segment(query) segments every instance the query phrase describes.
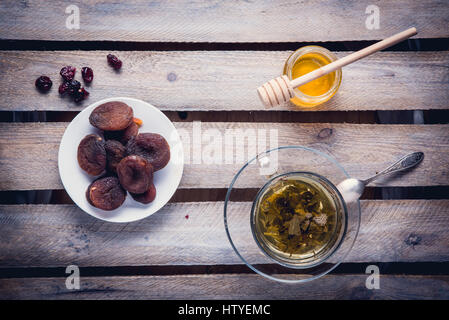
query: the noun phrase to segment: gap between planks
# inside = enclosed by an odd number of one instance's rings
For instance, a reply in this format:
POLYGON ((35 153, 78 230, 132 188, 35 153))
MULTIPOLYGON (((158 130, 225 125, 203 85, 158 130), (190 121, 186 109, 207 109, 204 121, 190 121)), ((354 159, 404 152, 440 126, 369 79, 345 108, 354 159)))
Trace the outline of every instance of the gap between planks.
MULTIPOLYGON (((211 122, 268 122, 287 123, 291 122, 300 123, 347 123, 370 124, 379 123, 376 111, 347 111, 343 112, 335 111, 320 111, 312 112, 290 111, 162 111, 172 122, 190 122, 194 121, 211 122)), ((70 122, 81 112, 79 111, 0 111, 0 122, 70 122)), ((393 119, 400 119, 402 124, 413 123, 413 110, 403 110, 401 111, 384 111, 393 119)), ((437 110, 427 110, 423 111, 425 121, 434 119, 437 110)), ((444 116, 438 115, 440 122, 446 118, 449 120, 449 110, 438 110, 444 116)), ((382 124, 390 124, 383 121, 382 124)))
MULTIPOLYGON (((190 122, 194 121, 211 122, 254 122, 301 123, 346 123, 369 124, 381 123, 384 124, 414 124, 414 110, 390 110, 388 111, 380 111, 382 119, 379 119, 379 112, 375 111, 318 111, 312 112, 290 111, 162 111, 172 122, 190 122)), ((0 122, 70 122, 81 112, 79 111, 0 111, 0 122)), ((445 124, 449 123, 449 109, 445 110, 420 110, 423 116, 424 124, 445 124)))
MULTIPOLYGON (((363 200, 389 200, 412 199, 449 199, 449 186, 435 186, 431 187, 366 187, 360 199, 363 200)), ((36 190, 14 191, 0 191, 0 204, 75 204, 64 189, 59 190, 36 190)), ((178 189, 169 201, 170 203, 189 202, 224 201, 227 192, 227 188, 211 189, 178 189)), ((240 189, 231 191, 230 199, 237 202, 246 201, 253 201, 259 189, 240 189)))
MULTIPOLYGON (((179 275, 223 274, 252 274, 255 272, 243 264, 236 264, 234 265, 190 265, 186 266, 166 265, 142 266, 112 266, 90 267, 81 267, 82 277, 128 276, 156 276, 179 275)), ((392 262, 366 262, 364 263, 343 263, 329 273, 334 275, 349 274, 366 274, 366 268, 371 265, 376 265, 379 269, 380 274, 385 275, 449 275, 449 262, 416 262, 412 263, 392 262)), ((67 274, 65 273, 66 267, 27 267, 9 268, 1 267, 0 279, 17 278, 54 278, 61 277, 66 278, 67 274)), ((272 265, 272 271, 277 270, 278 265, 272 265)))
MULTIPOLYGON (((316 45, 317 41, 301 42, 256 42, 258 43, 244 42, 235 43, 229 42, 147 42, 123 41, 65 41, 43 40, 8 40, 0 39, 0 50, 15 51, 21 50, 32 51, 72 51, 76 50, 91 51, 105 50, 118 52, 123 51, 293 51, 304 46, 312 45, 316 45)), ((418 36, 390 47, 383 51, 449 51, 448 38, 419 38, 419 33, 418 36)), ((378 42, 374 40, 359 40, 357 41, 333 41, 319 42, 319 45, 331 51, 357 51, 378 42)))

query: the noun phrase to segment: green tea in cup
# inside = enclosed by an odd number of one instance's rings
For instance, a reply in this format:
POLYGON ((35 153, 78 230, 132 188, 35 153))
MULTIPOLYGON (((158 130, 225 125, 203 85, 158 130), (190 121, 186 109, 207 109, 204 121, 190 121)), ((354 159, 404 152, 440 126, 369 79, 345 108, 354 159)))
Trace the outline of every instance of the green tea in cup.
POLYGON ((344 236, 346 208, 340 194, 334 185, 322 176, 307 172, 293 172, 278 176, 268 181, 258 194, 253 204, 251 218, 253 235, 260 248, 269 256, 280 263, 299 268, 308 267, 312 264, 320 263, 336 250, 340 241, 344 236))

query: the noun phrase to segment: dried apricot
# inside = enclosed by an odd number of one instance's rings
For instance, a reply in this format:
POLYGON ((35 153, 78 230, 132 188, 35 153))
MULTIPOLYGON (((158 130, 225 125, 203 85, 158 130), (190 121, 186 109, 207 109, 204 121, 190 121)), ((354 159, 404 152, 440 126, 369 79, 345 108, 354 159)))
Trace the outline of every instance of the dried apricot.
POLYGON ((103 133, 106 140, 115 140, 119 141, 123 144, 125 144, 132 138, 136 137, 138 133, 138 125, 133 122, 124 130, 116 131, 104 131, 103 133))
POLYGON ((80 167, 90 175, 99 175, 105 170, 106 166, 106 156, 105 143, 103 138, 95 134, 90 134, 83 138, 80 143, 78 147, 77 157, 80 167))
POLYGON ((105 177, 95 180, 88 188, 86 194, 87 199, 90 204, 100 209, 105 210, 114 210, 122 205, 126 198, 126 192, 121 186, 117 177, 105 177))
POLYGON ((90 205, 94 206, 94 205, 91 200, 90 197, 90 187, 91 187, 93 183, 91 183, 88 187, 86 191, 86 198, 90 205))
POLYGON ((108 131, 114 131, 123 130, 127 128, 132 122, 133 116, 133 109, 126 104, 122 102, 116 101, 112 101, 100 105, 93 110, 89 118, 90 123, 95 127, 101 130, 108 131))
POLYGON ((138 155, 144 158, 154 167, 154 171, 158 171, 166 166, 170 159, 170 148, 167 142, 164 137, 158 134, 154 133, 140 133, 134 138, 129 140, 126 146, 127 152, 129 154, 133 154, 138 155))
POLYGON ((107 159, 107 169, 111 172, 116 173, 116 168, 119 163, 126 155, 126 150, 125 146, 118 141, 114 140, 107 140, 105 143, 105 147, 107 159))
POLYGON ((134 122, 132 122, 123 132, 122 139, 121 137, 121 142, 125 144, 132 138, 135 138, 138 134, 139 126, 134 122))
POLYGON ((147 191, 153 181, 153 168, 151 164, 144 158, 137 155, 132 155, 126 157, 121 160, 117 167, 117 174, 121 184, 125 189, 131 193, 135 193, 139 194, 147 191))
POLYGON ((134 200, 142 203, 145 204, 151 203, 155 199, 156 195, 156 189, 153 183, 152 183, 147 191, 141 194, 137 194, 131 193, 131 195, 134 200))

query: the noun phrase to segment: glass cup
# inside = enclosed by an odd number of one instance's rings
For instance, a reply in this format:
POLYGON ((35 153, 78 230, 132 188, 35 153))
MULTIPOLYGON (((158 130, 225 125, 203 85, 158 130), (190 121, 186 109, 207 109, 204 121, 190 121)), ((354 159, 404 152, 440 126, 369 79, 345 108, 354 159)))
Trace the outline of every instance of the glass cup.
POLYGON ((226 232, 232 248, 240 259, 250 268, 257 273, 272 280, 288 283, 301 283, 316 279, 330 272, 346 259, 352 248, 358 234, 360 223, 360 205, 358 200, 352 203, 345 203, 336 187, 338 183, 350 177, 341 165, 333 158, 324 152, 303 146, 284 146, 263 152, 246 163, 235 175, 227 191, 224 207, 224 223, 226 232), (255 223, 256 208, 265 191, 279 179, 296 176, 317 184, 321 187, 326 189, 333 199, 337 212, 339 226, 324 247, 314 256, 287 256, 282 252, 274 250, 258 235, 255 223), (233 195, 238 194, 238 189, 255 189, 259 190, 252 204, 233 200, 233 195))
MULTIPOLYGON (((341 68, 337 70, 298 88, 293 89, 295 96, 290 101, 294 104, 303 107, 314 107, 327 101, 335 95, 340 86, 342 78, 342 73, 341 68), (304 86, 311 86, 315 85, 319 86, 323 79, 328 82, 325 87, 329 89, 324 92, 321 92, 317 95, 313 95, 304 93, 304 86)), ((322 47, 313 45, 303 47, 293 52, 285 62, 283 73, 285 75, 291 80, 299 76, 294 73, 296 63, 300 63, 306 59, 311 59, 317 67, 323 66, 339 59, 330 51, 322 47)), ((311 69, 306 72, 312 71, 311 69)))

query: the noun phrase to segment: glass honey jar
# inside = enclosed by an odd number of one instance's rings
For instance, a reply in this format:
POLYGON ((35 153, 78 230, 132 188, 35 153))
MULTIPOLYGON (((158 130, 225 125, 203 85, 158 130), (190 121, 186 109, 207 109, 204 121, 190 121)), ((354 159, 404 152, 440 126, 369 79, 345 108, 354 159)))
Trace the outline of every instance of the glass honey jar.
MULTIPOLYGON (((295 105, 303 107, 314 107, 327 101, 335 95, 341 83, 342 75, 341 69, 337 70, 294 89, 295 96, 289 100, 295 105)), ((292 53, 287 60, 284 66, 283 74, 292 80, 330 63, 338 59, 331 51, 319 46, 305 46, 292 53)))

